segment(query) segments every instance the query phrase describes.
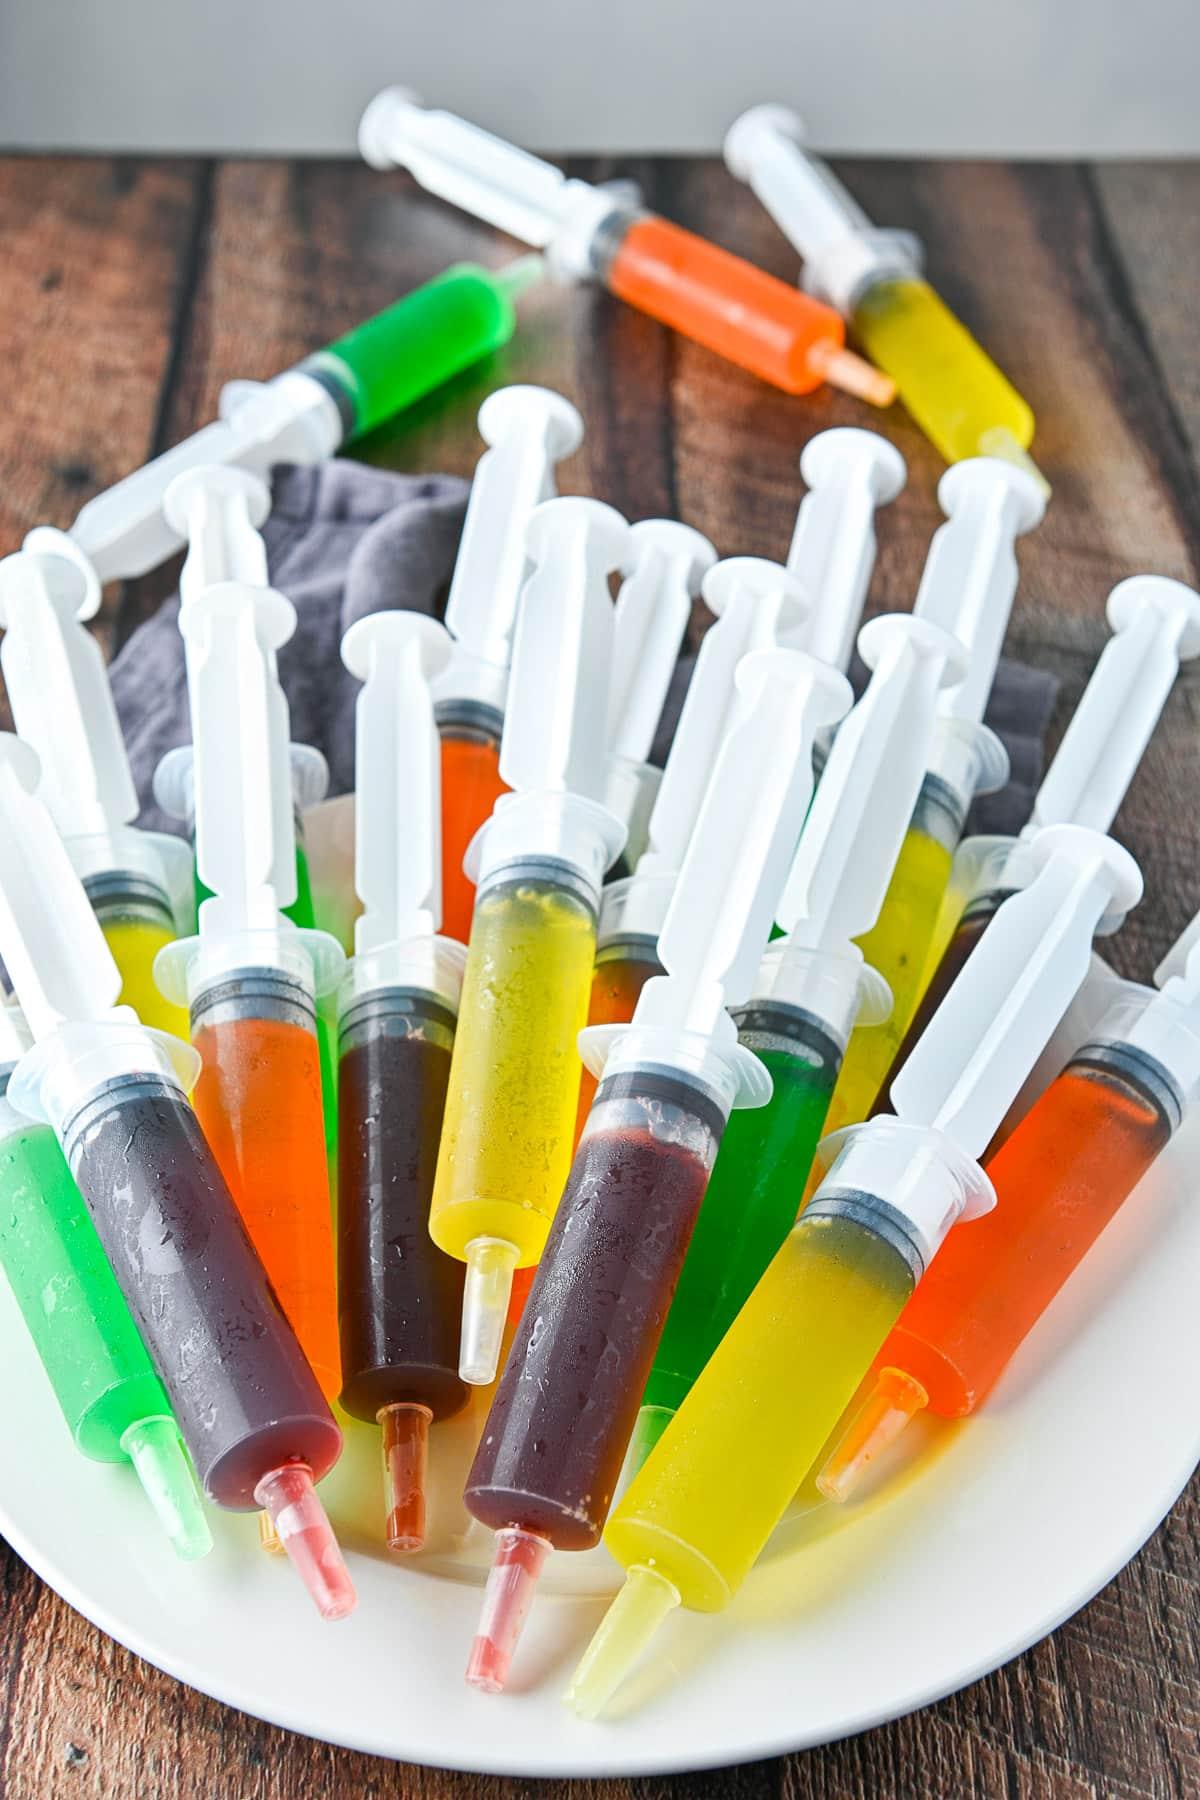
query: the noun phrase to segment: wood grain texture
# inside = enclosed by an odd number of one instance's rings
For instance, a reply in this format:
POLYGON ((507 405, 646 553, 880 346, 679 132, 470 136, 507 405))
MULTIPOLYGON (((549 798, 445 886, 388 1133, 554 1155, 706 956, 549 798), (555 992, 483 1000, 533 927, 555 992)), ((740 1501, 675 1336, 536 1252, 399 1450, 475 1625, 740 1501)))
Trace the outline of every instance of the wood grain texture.
MULTIPOLYGON (((212 416, 224 379, 272 374, 457 258, 495 263, 519 250, 417 192, 408 180, 345 164, 126 162, 16 158, 0 164, 0 334, 6 347, 6 407, 0 415, 0 555, 38 521, 66 524, 87 496, 212 416)), ((1063 684, 1053 732, 1059 733, 1105 638, 1103 599, 1117 579, 1145 568, 1194 580, 1200 572, 1200 337, 1194 298, 1200 259, 1200 170, 1188 165, 1024 166, 859 162, 843 170, 874 216, 921 231, 936 283, 1031 398, 1040 416, 1037 453, 1056 491, 1045 525, 1021 546, 1022 585, 1009 639, 1011 653, 1051 666, 1063 684)), ((827 1800, 1046 1800, 1200 1794, 1200 1485, 1195 1483, 1140 1555, 1092 1604, 1047 1640, 994 1675, 916 1716, 815 1753, 670 1780, 571 1783, 578 1800, 827 1800)), ((676 513, 708 532, 723 553, 784 554, 800 490, 796 462, 809 435, 834 423, 874 424, 864 408, 828 390, 800 403, 778 395, 594 290, 544 287, 524 301, 518 339, 363 447, 383 466, 468 473, 480 451, 474 410, 492 386, 521 379, 559 387, 585 411, 588 439, 562 470, 563 490, 597 493, 635 518, 676 513)), ((17 1800, 63 1795, 121 1800, 299 1800, 303 1796, 510 1800, 566 1788, 401 1767, 331 1749, 261 1724, 189 1692, 94 1631, 7 1550, 0 1552, 0 1793, 17 1800)), ((1117 826, 1152 875, 1151 895, 1113 946, 1121 970, 1144 978, 1200 902, 1200 669, 1185 669, 1117 826)), ((583 177, 636 176, 653 206, 791 279, 795 258, 769 219, 716 162, 575 162, 583 177)), ((908 492, 882 515, 872 608, 909 601, 935 524, 939 458, 898 410, 885 423, 910 463, 908 492)), ((170 569, 108 595, 99 628, 123 637, 170 586, 170 569)))

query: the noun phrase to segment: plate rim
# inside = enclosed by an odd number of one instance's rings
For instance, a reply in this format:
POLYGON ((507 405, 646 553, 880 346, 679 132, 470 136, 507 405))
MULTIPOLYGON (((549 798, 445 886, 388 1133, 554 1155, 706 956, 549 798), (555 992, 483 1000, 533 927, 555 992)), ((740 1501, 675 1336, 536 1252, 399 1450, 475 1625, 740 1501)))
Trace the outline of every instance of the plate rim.
MULTIPOLYGON (((388 1761, 467 1774, 530 1779, 597 1779, 696 1773, 827 1747, 912 1715, 977 1683, 1045 1640, 1092 1601, 1127 1567, 1159 1530, 1190 1483, 1200 1459, 1200 1427, 1193 1444, 1184 1453, 1181 1475, 1174 1471, 1155 1500, 1150 1526, 1132 1547, 1120 1550, 1094 1582, 1090 1579, 1062 1606, 1054 1608, 1029 1631, 1021 1631, 996 1654, 990 1653, 946 1685, 938 1681, 907 1696, 900 1704, 869 1711, 807 1736, 792 1726, 779 1736, 747 1742, 729 1753, 695 1760, 677 1747, 658 1754, 645 1746, 624 1756, 619 1753, 619 1724, 599 1724, 598 1730, 614 1733, 605 1753, 590 1760, 483 1758, 456 1753, 437 1761, 427 1748, 399 1750, 356 1741, 334 1730, 312 1729, 282 1717, 269 1701, 247 1705, 187 1669, 186 1660, 151 1648, 140 1632, 117 1628, 104 1605, 87 1604, 71 1578, 52 1574, 21 1528, 15 1524, 0 1494, 0 1532, 35 1575, 94 1627, 172 1679, 230 1709, 315 1742, 388 1761)), ((551 1603, 571 1602, 564 1596, 547 1596, 551 1603)))

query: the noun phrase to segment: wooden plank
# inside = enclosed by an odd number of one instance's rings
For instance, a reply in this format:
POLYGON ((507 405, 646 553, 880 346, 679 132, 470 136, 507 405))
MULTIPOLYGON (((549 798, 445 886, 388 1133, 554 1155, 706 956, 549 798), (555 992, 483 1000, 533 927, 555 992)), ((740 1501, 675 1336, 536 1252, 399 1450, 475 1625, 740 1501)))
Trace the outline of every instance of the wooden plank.
POLYGON ((0 555, 18 548, 25 532, 38 522, 67 526, 85 500, 143 462, 155 444, 160 398, 169 370, 179 308, 187 299, 188 252, 197 217, 201 171, 196 163, 41 158, 0 160, 0 236, 4 244, 4 277, 0 285, 0 340, 5 346, 4 416, 0 439, 0 555))

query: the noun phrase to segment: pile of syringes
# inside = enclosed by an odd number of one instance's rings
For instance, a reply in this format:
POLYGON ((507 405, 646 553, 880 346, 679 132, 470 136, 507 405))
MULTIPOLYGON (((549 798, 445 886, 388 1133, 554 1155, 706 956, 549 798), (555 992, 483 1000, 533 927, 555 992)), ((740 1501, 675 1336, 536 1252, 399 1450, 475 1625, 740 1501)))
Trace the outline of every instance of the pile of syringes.
POLYGON ((807 1477, 831 1505, 845 1504, 916 1413, 972 1414, 1200 1093, 1200 923, 1185 933, 1149 988, 1118 980, 1096 950, 1142 896, 1139 867, 1109 832, 1183 663, 1200 652, 1200 595, 1174 579, 1135 574, 1108 597, 1110 637, 1017 836, 967 836, 971 803, 1008 783, 1008 754, 984 719, 1018 585, 1017 540, 1040 526, 1048 490, 1027 456, 1033 415, 921 278, 915 240, 872 228, 775 107, 739 119, 725 152, 804 252, 812 299, 641 210, 629 188, 595 189, 390 89, 363 119, 363 151, 489 220, 792 393, 827 379, 879 404, 897 390, 952 463, 912 608, 863 619, 876 555, 875 517, 906 485, 904 458, 874 431, 838 427, 810 438, 787 560, 719 555, 695 527, 557 493, 558 466, 582 445, 585 421, 561 394, 529 385, 492 391, 444 621, 396 608, 357 620, 340 649, 357 681, 353 905, 313 882, 302 825, 328 783, 321 752, 294 741, 278 661, 297 614, 270 578, 264 541, 272 464, 326 459, 506 340, 539 254, 499 272, 461 264, 269 383, 230 385, 219 419, 0 562, 0 661, 17 733, 0 735, 0 1261, 79 1451, 132 1469, 178 1554, 200 1558, 212 1544, 208 1504, 260 1515, 263 1549, 284 1551, 325 1619, 353 1610, 355 1587, 318 1489, 342 1451, 341 1413, 379 1434, 379 1535, 399 1560, 425 1545, 427 1462, 437 1428, 490 1388, 462 1501, 494 1550, 467 1680, 500 1691, 546 1560, 605 1544, 627 1577, 569 1685, 578 1712, 599 1714, 670 1611, 728 1606, 807 1477), (142 573, 183 548, 180 629, 193 739, 159 764, 154 793, 179 833, 145 831, 102 655, 87 628, 105 582, 142 573), (700 602, 714 620, 703 635, 665 767, 649 761, 674 670, 700 602), (856 646, 869 678, 856 701, 847 676, 856 646), (845 322, 878 369, 844 347, 845 322))

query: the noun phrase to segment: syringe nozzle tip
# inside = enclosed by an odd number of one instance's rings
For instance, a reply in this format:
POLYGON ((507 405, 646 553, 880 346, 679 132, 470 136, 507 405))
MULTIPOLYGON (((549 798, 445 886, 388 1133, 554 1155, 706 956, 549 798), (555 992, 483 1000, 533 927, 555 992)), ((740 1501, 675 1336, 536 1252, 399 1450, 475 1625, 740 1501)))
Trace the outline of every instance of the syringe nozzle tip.
POLYGON ((258 1515, 260 1548, 267 1554, 276 1555, 284 1555, 284 1548, 270 1514, 262 1510, 258 1515))
POLYGON ((878 408, 888 408, 896 398, 896 384, 891 378, 854 352, 842 346, 820 344, 810 352, 810 363, 829 384, 878 408))
POLYGON ((639 1411, 627 1454, 625 1467, 630 1481, 640 1471, 674 1416, 674 1409, 658 1405, 643 1404, 639 1411))
POLYGON ((145 1493, 176 1552, 183 1560, 197 1560, 212 1549, 212 1538, 196 1479, 173 1420, 165 1416, 140 1420, 125 1432, 121 1446, 130 1458, 145 1493))
POLYGON ((286 1463, 262 1476, 254 1491, 255 1503, 269 1514, 283 1547, 323 1619, 330 1621, 345 1617, 356 1608, 357 1598, 338 1544, 315 1488, 311 1469, 304 1463, 286 1463))
POLYGON ((389 1549, 401 1553, 410 1553, 420 1549, 425 1542, 425 1491, 429 1428, 433 1414, 427 1406, 415 1403, 400 1403, 383 1407, 377 1417, 381 1428, 387 1517, 386 1536, 389 1549))
POLYGON ((461 1379, 471 1385, 486 1386, 495 1380, 518 1252, 513 1244, 498 1238, 483 1237, 472 1240, 467 1248, 467 1269, 463 1297, 459 1372, 461 1379))
POLYGON ((545 278, 547 267, 545 258, 536 251, 514 259, 491 273, 494 284, 514 303, 529 290, 545 278))
POLYGON ((879 1372, 874 1389, 854 1417, 817 1477, 816 1485, 825 1498, 840 1503, 849 1499, 872 1464, 900 1435, 914 1416, 928 1404, 928 1395, 921 1383, 902 1370, 887 1366, 879 1372))
POLYGON ((1038 485, 1045 500, 1052 494, 1051 485, 1038 465, 1013 432, 1006 427, 998 426, 989 429, 981 434, 977 447, 979 455, 996 458, 1010 463, 1028 473, 1038 485))
POLYGON ((546 1538, 515 1526, 497 1532, 493 1564, 489 1575, 479 1627, 473 1643, 466 1673, 467 1683, 485 1692, 498 1693, 505 1687, 512 1658, 536 1590, 536 1584, 551 1546, 546 1538))
POLYGON ((627 1573, 625 1583, 607 1612, 579 1664, 563 1699, 581 1718, 598 1717, 645 1650, 665 1618, 682 1601, 679 1591, 666 1575, 646 1565, 634 1565, 627 1573))

